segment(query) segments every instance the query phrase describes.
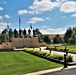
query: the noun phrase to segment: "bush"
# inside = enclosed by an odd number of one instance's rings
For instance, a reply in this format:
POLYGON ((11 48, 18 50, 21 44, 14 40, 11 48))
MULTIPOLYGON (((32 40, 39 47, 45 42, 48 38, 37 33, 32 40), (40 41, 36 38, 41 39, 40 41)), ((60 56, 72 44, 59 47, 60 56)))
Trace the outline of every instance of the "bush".
POLYGON ((67 62, 72 62, 73 60, 73 56, 69 55, 67 57, 67 62))
MULTIPOLYGON (((63 61, 64 60, 64 56, 60 54, 52 54, 47 52, 43 52, 38 50, 34 50, 26 48, 24 50, 27 52, 37 56, 45 58, 50 60, 51 59, 62 60, 63 61)), ((70 55, 68 55, 67 58, 67 62, 72 62, 73 61, 73 57, 70 55)))

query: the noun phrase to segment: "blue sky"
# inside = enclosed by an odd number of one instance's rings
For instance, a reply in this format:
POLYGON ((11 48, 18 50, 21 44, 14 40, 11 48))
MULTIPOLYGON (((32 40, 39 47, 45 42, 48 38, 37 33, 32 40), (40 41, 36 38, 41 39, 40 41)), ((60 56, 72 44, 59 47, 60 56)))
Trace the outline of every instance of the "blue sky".
POLYGON ((21 23, 21 29, 25 29, 23 28, 27 29, 30 28, 30 23, 32 23, 32 26, 35 30, 35 28, 39 28, 42 33, 45 34, 64 34, 67 28, 70 27, 76 27, 76 1, 74 0, 0 0, 0 31, 1 31, 7 27, 7 21, 9 24, 10 28, 14 29, 18 29, 19 27, 19 17, 20 15, 21 23))

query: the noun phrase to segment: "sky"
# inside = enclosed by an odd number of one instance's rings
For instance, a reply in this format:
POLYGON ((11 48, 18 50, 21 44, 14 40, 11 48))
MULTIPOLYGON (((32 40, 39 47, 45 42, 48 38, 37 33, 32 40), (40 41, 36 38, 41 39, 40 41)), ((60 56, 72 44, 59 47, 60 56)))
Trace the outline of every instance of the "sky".
POLYGON ((30 27, 30 22, 32 25, 33 29, 34 29, 38 28, 42 34, 64 34, 66 32, 67 28, 72 27, 76 27, 76 0, 0 0, 0 31, 1 31, 6 28, 7 28, 7 22, 9 26, 9 27, 13 29, 19 29, 19 17, 20 15, 21 24, 20 22, 21 28, 22 29, 26 28, 25 29, 31 28, 30 27))

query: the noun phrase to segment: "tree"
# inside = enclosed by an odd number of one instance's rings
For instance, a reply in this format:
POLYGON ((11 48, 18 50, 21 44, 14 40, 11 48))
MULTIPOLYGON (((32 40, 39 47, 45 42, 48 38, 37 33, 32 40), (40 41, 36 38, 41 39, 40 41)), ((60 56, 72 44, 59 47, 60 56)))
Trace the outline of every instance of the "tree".
POLYGON ((8 32, 7 28, 6 30, 5 28, 2 32, 3 35, 3 33, 7 34, 8 32))
POLYGON ((22 34, 23 36, 22 31, 20 28, 19 33, 19 37, 22 38, 22 34))
POLYGON ((26 37, 26 33, 27 33, 26 29, 24 29, 23 32, 24 37, 26 37))
POLYGON ((37 27, 35 30, 35 33, 38 37, 41 33, 37 27))
POLYGON ((13 37, 13 32, 11 28, 9 30, 9 37, 13 38, 11 37, 13 37))
POLYGON ((1 43, 6 42, 8 41, 8 37, 7 34, 3 33, 2 32, 0 39, 1 39, 1 43))
POLYGON ((47 43, 50 43, 50 39, 49 35, 44 35, 43 41, 47 43))
POLYGON ((8 34, 9 40, 9 42, 11 42, 13 37, 14 32, 13 31, 10 27, 9 32, 9 36, 8 34))
POLYGON ((36 36, 36 32, 33 28, 33 36, 36 36))
POLYGON ((14 37, 17 38, 18 38, 18 33, 16 29, 14 29, 14 37))
POLYGON ((73 27, 73 35, 76 35, 76 27, 73 27))
POLYGON ((31 34, 31 30, 29 28, 28 30, 28 34, 30 35, 31 34))
POLYGON ((39 29, 37 28, 33 31, 35 35, 36 37, 37 35, 39 42, 43 42, 43 36, 39 29))
POLYGON ((65 43, 69 43, 69 38, 71 38, 71 37, 73 33, 73 32, 72 28, 68 28, 64 36, 64 39, 65 43))
POLYGON ((62 42, 62 41, 61 37, 57 34, 54 39, 54 41, 53 39, 54 44, 58 44, 62 42))

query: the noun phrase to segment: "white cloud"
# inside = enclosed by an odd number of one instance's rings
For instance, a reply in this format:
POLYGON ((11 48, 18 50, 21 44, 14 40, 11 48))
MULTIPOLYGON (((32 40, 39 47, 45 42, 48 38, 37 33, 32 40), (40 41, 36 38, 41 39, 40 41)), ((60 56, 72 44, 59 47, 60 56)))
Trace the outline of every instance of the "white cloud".
POLYGON ((33 4, 30 6, 29 5, 29 10, 23 9, 24 10, 19 10, 18 13, 19 15, 30 14, 40 14, 47 11, 51 11, 55 8, 59 8, 62 3, 67 1, 69 0, 58 0, 54 1, 48 0, 34 0, 33 4))
POLYGON ((48 20, 50 20, 50 18, 48 17, 45 18, 48 20))
POLYGON ((21 15, 26 14, 29 12, 25 9, 26 10, 19 10, 18 13, 19 14, 21 15))
POLYGON ((69 18, 65 16, 61 16, 61 18, 66 19, 67 19, 69 18))
POLYGON ((44 29, 40 30, 42 34, 64 34, 66 32, 67 28, 54 28, 56 29, 52 28, 46 28, 48 29, 44 29))
POLYGON ((6 4, 8 2, 3 2, 1 3, 6 4))
MULTIPOLYGON (((7 22, 0 22, 0 32, 1 30, 2 29, 7 28, 7 22)), ((11 24, 12 23, 8 23, 10 27, 11 24)))
POLYGON ((33 12, 31 11, 29 11, 25 9, 23 10, 19 10, 18 13, 20 15, 29 14, 27 13, 33 14, 33 12))
POLYGON ((1 8, 0 6, 0 10, 3 10, 2 6, 1 8))
POLYGON ((33 10, 34 13, 39 14, 46 11, 52 11, 52 9, 56 8, 54 7, 59 7, 60 3, 61 2, 56 1, 58 2, 52 2, 49 0, 44 0, 38 1, 40 0, 34 0, 33 4, 31 4, 33 5, 28 8, 32 10, 33 10))
POLYGON ((65 13, 76 12, 76 2, 72 1, 67 1, 69 2, 64 2, 61 6, 60 11, 65 13))
POLYGON ((2 29, 6 27, 7 25, 7 23, 5 22, 0 22, 0 29, 2 29))
POLYGON ((35 23, 41 21, 45 21, 43 18, 39 17, 34 17, 30 19, 31 20, 27 22, 29 23, 35 23))
POLYGON ((0 16, 0 20, 4 19, 3 18, 3 16, 0 16))
POLYGON ((44 28, 45 29, 50 27, 48 26, 42 26, 42 28, 44 28))
POLYGON ((72 14, 74 15, 71 15, 71 17, 76 17, 76 14, 72 14))
POLYGON ((65 2, 70 0, 55 0, 58 2, 65 2))
POLYGON ((3 16, 6 18, 11 18, 11 16, 7 15, 3 16))

